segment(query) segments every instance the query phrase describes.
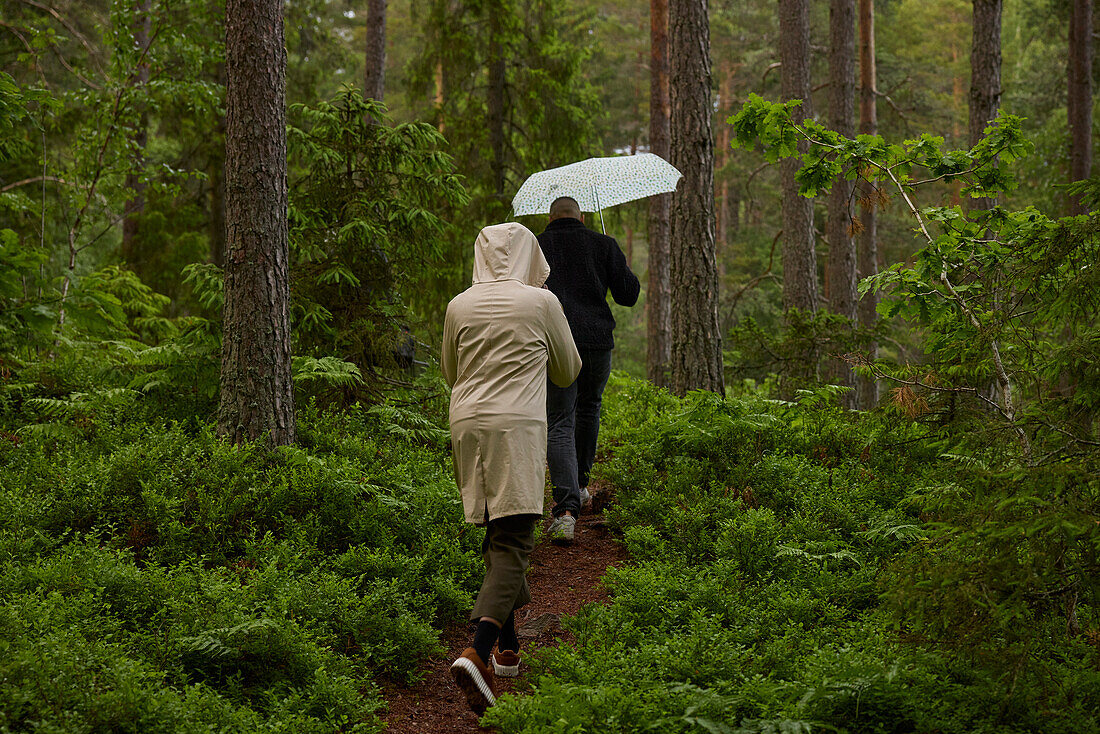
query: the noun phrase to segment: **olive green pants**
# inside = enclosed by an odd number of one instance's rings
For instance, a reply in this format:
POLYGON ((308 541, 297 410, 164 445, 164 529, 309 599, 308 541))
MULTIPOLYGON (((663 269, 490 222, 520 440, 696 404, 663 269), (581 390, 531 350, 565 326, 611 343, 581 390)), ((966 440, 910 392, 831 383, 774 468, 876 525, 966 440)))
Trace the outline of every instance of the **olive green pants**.
POLYGON ((482 553, 486 569, 485 577, 471 614, 471 620, 478 620, 485 616, 503 624, 512 611, 526 605, 531 598, 526 576, 530 554, 534 547, 534 532, 539 516, 534 514, 523 514, 503 517, 488 522, 482 546, 482 553))

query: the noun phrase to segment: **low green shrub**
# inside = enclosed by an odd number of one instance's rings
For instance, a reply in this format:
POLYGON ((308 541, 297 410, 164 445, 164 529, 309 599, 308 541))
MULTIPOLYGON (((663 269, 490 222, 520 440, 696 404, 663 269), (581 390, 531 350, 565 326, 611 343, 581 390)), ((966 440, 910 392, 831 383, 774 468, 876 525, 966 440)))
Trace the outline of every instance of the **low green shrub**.
POLYGON ((422 659, 440 651, 438 627, 467 611, 480 579, 480 531, 465 524, 450 469, 441 406, 433 402, 412 424, 404 409, 322 411, 310 405, 299 411, 299 445, 273 452, 219 442, 209 424, 148 419, 122 410, 52 416, 63 431, 14 431, 0 446, 0 573, 0 731, 196 731, 378 732, 376 679, 410 680, 422 659))
MULTIPOLYGON (((648 383, 614 376, 605 397, 604 445, 611 449, 598 470, 616 494, 609 513, 632 559, 629 565, 607 572, 611 603, 589 606, 565 623, 577 644, 536 653, 529 695, 504 697, 483 720, 507 733, 564 732, 670 732, 724 734, 759 732, 1100 732, 1097 656, 1087 637, 1068 638, 1057 615, 1030 614, 1011 634, 994 624, 980 597, 961 585, 953 596, 928 592, 927 584, 960 583, 967 567, 943 562, 942 551, 973 559, 983 549, 943 544, 921 495, 929 487, 957 486, 960 505, 990 487, 977 475, 960 476, 956 459, 944 456, 931 429, 894 416, 858 414, 833 407, 817 393, 803 393, 797 403, 774 400, 759 392, 728 399, 700 392, 680 401, 648 383), (921 618, 942 619, 936 600, 960 599, 949 613, 967 614, 984 627, 983 647, 966 647, 920 634, 931 629, 921 618)), ((1083 626, 1093 621, 1091 606, 1077 608, 1083 626)), ((1000 549, 991 525, 986 551, 1000 549)), ((1035 543, 1045 539, 1038 514, 1035 543)))

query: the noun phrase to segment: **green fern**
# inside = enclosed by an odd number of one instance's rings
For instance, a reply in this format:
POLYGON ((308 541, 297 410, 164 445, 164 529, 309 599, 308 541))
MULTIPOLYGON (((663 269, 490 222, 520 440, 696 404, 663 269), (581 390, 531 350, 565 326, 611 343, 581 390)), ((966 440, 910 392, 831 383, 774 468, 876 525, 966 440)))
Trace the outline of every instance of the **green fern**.
POLYGON ((184 637, 178 640, 183 654, 190 654, 216 662, 241 657, 241 644, 252 634, 261 630, 277 629, 278 624, 271 619, 261 618, 246 621, 236 626, 209 630, 199 635, 184 637))
POLYGON ((440 427, 430 419, 418 412, 389 404, 373 406, 366 412, 379 420, 381 430, 389 436, 422 444, 442 446, 449 442, 450 438, 449 430, 440 427))
POLYGON ((308 384, 338 388, 352 388, 360 386, 364 383, 362 373, 357 365, 332 356, 319 358, 309 357, 294 357, 293 362, 293 380, 299 384, 308 384))
POLYGON ((26 401, 28 406, 39 411, 42 417, 53 419, 70 418, 79 414, 85 414, 112 405, 122 405, 132 403, 141 394, 136 391, 126 388, 117 387, 89 393, 74 393, 65 398, 32 398, 26 401))

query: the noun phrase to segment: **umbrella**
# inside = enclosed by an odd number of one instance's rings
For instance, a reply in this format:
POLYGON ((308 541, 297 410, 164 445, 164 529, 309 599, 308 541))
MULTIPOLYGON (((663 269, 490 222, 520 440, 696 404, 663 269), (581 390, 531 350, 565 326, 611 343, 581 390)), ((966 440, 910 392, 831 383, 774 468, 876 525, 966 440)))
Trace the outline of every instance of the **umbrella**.
POLYGON ((547 213, 552 202, 559 197, 566 196, 576 199, 582 211, 591 212, 601 211, 601 224, 603 208, 654 195, 674 191, 682 173, 656 154, 644 153, 638 155, 591 158, 564 166, 532 174, 521 186, 512 202, 515 215, 547 213))

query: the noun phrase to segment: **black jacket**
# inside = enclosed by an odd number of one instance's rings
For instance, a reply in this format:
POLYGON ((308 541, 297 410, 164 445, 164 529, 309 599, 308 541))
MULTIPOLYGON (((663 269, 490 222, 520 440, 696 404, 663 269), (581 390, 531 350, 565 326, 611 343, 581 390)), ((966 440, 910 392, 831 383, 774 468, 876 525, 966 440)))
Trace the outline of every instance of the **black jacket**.
POLYGON ((631 307, 637 302, 640 286, 638 279, 631 271, 625 257, 614 238, 590 230, 578 219, 562 218, 551 222, 537 238, 551 269, 546 286, 559 298, 578 349, 609 350, 614 347, 613 332, 615 321, 606 300, 608 290, 617 304, 631 307))

